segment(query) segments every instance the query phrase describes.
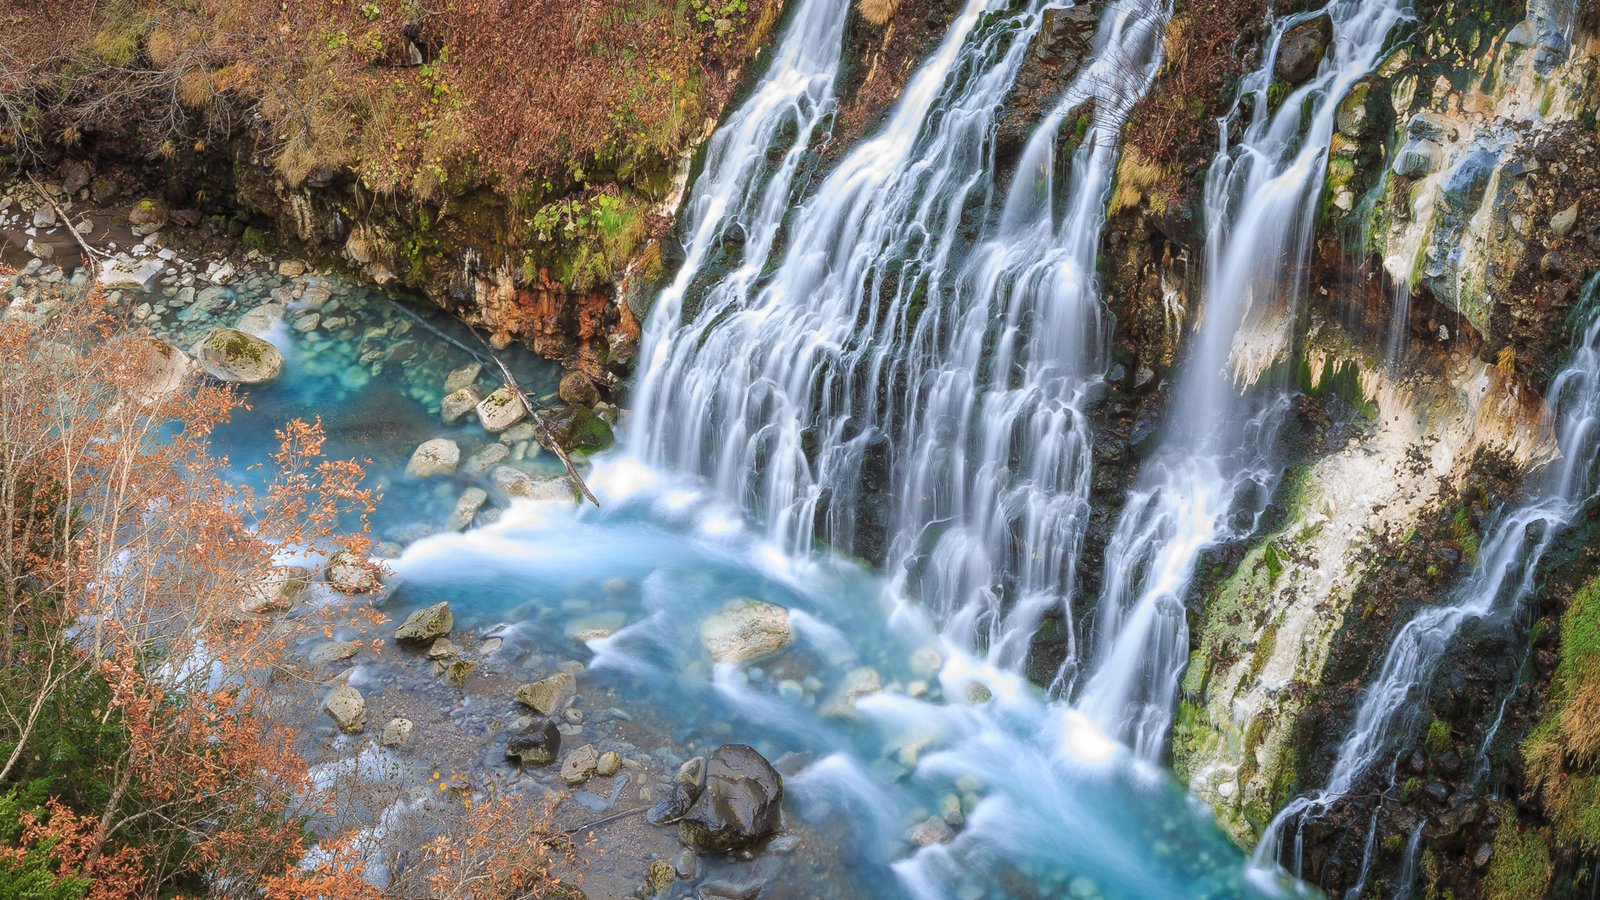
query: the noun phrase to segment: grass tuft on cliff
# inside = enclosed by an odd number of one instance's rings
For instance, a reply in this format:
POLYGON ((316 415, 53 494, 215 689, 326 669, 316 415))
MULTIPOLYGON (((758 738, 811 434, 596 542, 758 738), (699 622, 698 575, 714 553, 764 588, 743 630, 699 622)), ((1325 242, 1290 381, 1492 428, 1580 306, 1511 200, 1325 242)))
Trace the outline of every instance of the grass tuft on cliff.
POLYGON ((1563 615, 1560 632, 1560 659, 1552 683, 1545 714, 1523 744, 1530 796, 1541 800, 1561 842, 1575 845, 1588 854, 1600 850, 1600 579, 1592 580, 1579 590, 1563 615))

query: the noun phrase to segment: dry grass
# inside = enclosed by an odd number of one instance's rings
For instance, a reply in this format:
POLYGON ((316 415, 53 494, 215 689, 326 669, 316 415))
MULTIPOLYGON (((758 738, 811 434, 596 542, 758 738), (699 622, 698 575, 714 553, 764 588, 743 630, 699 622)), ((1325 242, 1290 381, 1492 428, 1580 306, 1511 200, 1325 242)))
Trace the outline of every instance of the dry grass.
POLYGON ((857 9, 869 23, 880 27, 887 24, 901 4, 902 0, 858 0, 857 9))
POLYGON ((1145 156, 1139 148, 1130 146, 1124 150, 1117 171, 1115 188, 1110 204, 1110 212, 1114 214, 1124 209, 1134 208, 1149 198, 1152 208, 1159 214, 1165 212, 1168 204, 1167 196, 1172 180, 1172 175, 1165 167, 1145 156))

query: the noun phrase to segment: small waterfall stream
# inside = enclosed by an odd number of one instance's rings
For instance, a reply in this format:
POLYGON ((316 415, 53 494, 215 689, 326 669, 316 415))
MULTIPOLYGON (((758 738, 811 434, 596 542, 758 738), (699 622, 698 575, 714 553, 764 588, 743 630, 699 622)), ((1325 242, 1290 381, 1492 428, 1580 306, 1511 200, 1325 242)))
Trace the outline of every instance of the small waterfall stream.
POLYGON ((1335 34, 1319 72, 1274 106, 1269 97, 1279 45, 1288 29, 1316 14, 1291 16, 1278 23, 1260 68, 1243 79, 1240 102, 1229 116, 1244 123, 1239 143, 1229 144, 1227 126, 1208 176, 1204 210, 1212 235, 1207 244, 1203 309, 1189 356, 1183 366, 1162 445, 1142 471, 1107 550, 1095 662, 1078 703, 1108 733, 1130 744, 1143 759, 1158 759, 1164 748, 1179 675, 1189 656, 1184 602, 1200 557, 1209 547, 1252 533, 1281 472, 1272 450, 1289 398, 1270 384, 1240 392, 1287 354, 1339 102, 1352 85, 1375 67, 1390 31, 1402 18, 1402 0, 1338 0, 1327 8, 1335 34))
MULTIPOLYGON (((1270 822, 1254 855, 1258 865, 1270 865, 1279 857, 1284 829, 1293 827, 1297 843, 1301 827, 1350 793, 1370 770, 1387 760, 1391 767, 1401 739, 1417 728, 1418 698, 1427 692, 1437 666, 1453 638, 1467 622, 1514 613, 1533 591, 1540 562, 1557 536, 1570 526, 1600 491, 1600 316, 1592 319, 1571 361, 1554 379, 1547 394, 1547 428, 1553 430, 1560 456, 1540 476, 1527 500, 1502 507, 1490 521, 1470 576, 1442 603, 1425 607, 1398 631, 1377 674, 1363 695, 1350 733, 1340 747, 1326 786, 1318 793, 1292 801, 1270 822)), ((1583 305, 1592 304, 1600 278, 1585 286, 1583 305)))

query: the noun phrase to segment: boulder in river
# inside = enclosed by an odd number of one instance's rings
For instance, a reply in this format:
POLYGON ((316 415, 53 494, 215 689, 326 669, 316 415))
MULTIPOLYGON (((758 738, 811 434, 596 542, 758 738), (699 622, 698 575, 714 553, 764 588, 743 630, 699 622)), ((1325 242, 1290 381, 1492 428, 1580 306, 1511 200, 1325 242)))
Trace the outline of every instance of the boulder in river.
POLYGON ((559 753, 561 742, 561 735, 555 723, 547 719, 541 719, 511 737, 507 742, 506 756, 517 761, 523 766, 540 766, 547 765, 554 761, 559 753))
POLYGON ((365 697, 355 688, 347 684, 341 684, 328 694, 324 701, 324 708, 342 731, 348 734, 358 733, 363 730, 366 707, 365 697))
POLYGON ((592 380, 582 372, 570 372, 562 378, 558 387, 558 395, 562 401, 577 406, 592 407, 601 400, 598 389, 592 380))
POLYGON ((521 686, 515 693, 515 700, 542 715, 553 715, 558 713, 571 703, 575 697, 575 680, 571 674, 559 672, 539 681, 521 686))
POLYGON ((680 841, 700 852, 727 852, 747 847, 774 833, 778 829, 783 793, 782 778, 762 755, 745 744, 725 744, 713 753, 709 763, 705 787, 690 810, 678 821, 680 841))
POLYGON ((1299 84, 1315 74, 1333 37, 1333 28, 1331 17, 1325 13, 1290 28, 1281 39, 1275 70, 1279 77, 1292 84, 1299 84))
POLYGON ((380 739, 381 746, 395 748, 402 747, 410 743, 415 729, 414 723, 408 719, 400 717, 392 718, 384 727, 380 739))
POLYGON ((700 638, 714 662, 744 663, 778 654, 793 643, 793 632, 787 609, 749 598, 740 598, 732 600, 700 625, 700 638))
POLYGON ((407 474, 419 477, 429 477, 454 473, 460 461, 460 448, 455 442, 447 438, 436 438, 424 442, 415 449, 406 468, 407 474))
POLYGON ((524 418, 527 414, 525 406, 510 387, 503 386, 490 394, 477 405, 477 412, 482 426, 491 433, 497 434, 506 430, 524 418))
POLYGON ((381 584, 381 573, 378 567, 368 558, 350 551, 341 549, 332 554, 326 562, 323 572, 324 580, 337 591, 346 594, 356 594, 368 592, 377 589, 381 584))
POLYGON ((483 398, 481 392, 476 386, 468 385, 446 395, 442 398, 440 406, 442 420, 448 424, 454 424, 473 412, 483 398))
POLYGON ((402 643, 417 644, 431 644, 435 639, 447 635, 453 627, 453 617, 448 602, 441 602, 419 610, 409 615, 395 633, 396 640, 402 643))
POLYGON ((235 383, 256 384, 273 380, 281 374, 284 364, 283 357, 273 345, 253 335, 231 328, 219 328, 212 331, 197 343, 191 354, 205 372, 218 380, 235 383))
POLYGON ((153 399, 169 394, 183 385, 190 370, 191 363, 188 357, 177 347, 161 339, 146 336, 134 339, 131 344, 128 363, 138 373, 144 398, 153 399))
POLYGON ((243 605, 245 610, 252 613, 282 612, 290 609, 309 584, 310 574, 306 569, 295 566, 275 566, 251 587, 243 605))

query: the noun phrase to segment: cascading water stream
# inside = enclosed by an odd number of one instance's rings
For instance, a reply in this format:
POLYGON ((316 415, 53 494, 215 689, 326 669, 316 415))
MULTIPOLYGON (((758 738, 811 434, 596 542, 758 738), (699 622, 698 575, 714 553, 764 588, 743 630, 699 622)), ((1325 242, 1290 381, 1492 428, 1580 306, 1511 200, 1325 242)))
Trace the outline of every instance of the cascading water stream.
MULTIPOLYGON (((1350 87, 1375 67, 1391 28, 1402 19, 1401 0, 1341 0, 1327 7, 1335 35, 1318 73, 1274 106, 1269 97, 1279 46, 1287 29, 1312 15, 1291 16, 1279 23, 1260 67, 1243 80, 1240 100, 1228 120, 1245 120, 1240 142, 1230 145, 1227 121, 1206 182, 1205 213, 1213 233, 1207 245, 1203 309, 1192 348, 1183 368, 1162 446, 1142 471, 1107 550, 1094 666, 1077 702, 1106 732, 1130 744, 1142 759, 1157 760, 1163 750, 1180 672, 1187 661, 1188 643, 1184 601, 1201 555, 1211 546, 1252 533, 1281 472, 1271 452, 1288 397, 1278 390, 1241 391, 1287 354, 1338 104, 1350 87)), ((1069 677, 1061 678, 1063 690, 1074 689, 1069 677)))
MULTIPOLYGON (((1427 691, 1436 667, 1456 634, 1469 622, 1515 612, 1532 592, 1539 565, 1555 538, 1573 523, 1600 491, 1600 319, 1598 315, 1589 325, 1573 358, 1550 384, 1545 427, 1553 429, 1560 456, 1541 476, 1530 498, 1502 508, 1490 522, 1472 572, 1446 602, 1424 608, 1397 633, 1372 684, 1363 695, 1350 733, 1341 745, 1324 790, 1291 802, 1273 818, 1255 852, 1256 865, 1271 866, 1278 857, 1283 830, 1294 822, 1297 845, 1301 826, 1347 796, 1373 767, 1396 753, 1400 737, 1415 731, 1419 697, 1427 691)), ((1600 279, 1592 279, 1584 291, 1583 304, 1592 304, 1600 279)))
MULTIPOLYGON (((1028 141, 1001 216, 967 259, 949 303, 932 304, 917 322, 910 341, 905 424, 899 438, 897 513, 890 567, 900 578, 893 591, 933 605, 952 642, 983 648, 997 665, 1020 670, 1043 612, 1063 605, 1075 582, 1075 568, 1089 511, 1090 433, 1084 407, 1098 386, 1105 367, 1104 332, 1095 265, 1121 129, 1155 73, 1167 11, 1159 0, 1133 0, 1110 6, 1087 63, 1028 141), (1057 148, 1063 122, 1088 107, 1092 120, 1072 161, 1064 193, 1057 188, 1057 148)), ((1068 616, 1067 644, 1076 649, 1068 616)))
MULTIPOLYGON (((944 280, 960 247, 963 216, 982 220, 992 200, 992 138, 995 119, 1027 53, 1044 0, 1032 0, 1015 14, 1001 0, 969 0, 932 57, 916 72, 880 132, 851 151, 798 209, 776 201, 735 214, 730 225, 701 228, 724 236, 736 226, 759 239, 746 242, 740 265, 691 301, 686 291, 708 269, 686 265, 673 286, 673 304, 655 312, 630 443, 656 465, 704 475, 722 495, 742 502, 790 553, 807 554, 815 534, 842 551, 858 551, 858 527, 865 516, 886 525, 862 483, 863 473, 888 442, 890 426, 902 411, 900 383, 917 377, 905 350, 917 306, 947 290, 944 280)), ((773 179, 769 194, 793 202, 796 188, 773 179)), ((741 151, 761 155, 767 146, 749 141, 741 151)), ((689 255, 696 264, 710 258, 702 249, 689 255)), ((803 155, 806 144, 796 140, 790 154, 803 155)))

